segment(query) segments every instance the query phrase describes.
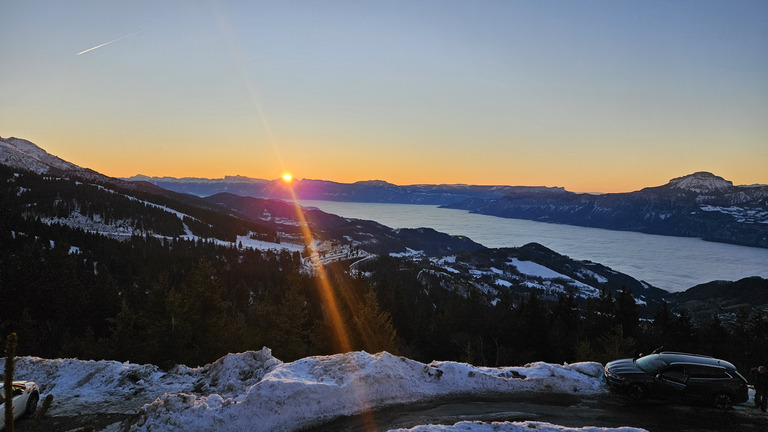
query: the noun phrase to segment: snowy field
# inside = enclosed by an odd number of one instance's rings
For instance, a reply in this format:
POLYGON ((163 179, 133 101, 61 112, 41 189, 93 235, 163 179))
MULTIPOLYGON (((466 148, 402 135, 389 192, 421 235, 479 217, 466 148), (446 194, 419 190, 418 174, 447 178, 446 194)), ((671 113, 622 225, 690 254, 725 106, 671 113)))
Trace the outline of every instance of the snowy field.
MULTIPOLYGON (((109 361, 89 361, 24 357, 17 359, 16 378, 37 381, 43 396, 51 394, 55 397, 49 415, 74 416, 94 412, 128 414, 140 413, 139 420, 129 429, 133 432, 168 431, 293 431, 320 424, 339 416, 356 415, 373 408, 418 402, 448 396, 494 395, 545 392, 596 394, 607 391, 602 379, 603 366, 593 362, 557 365, 539 362, 517 367, 488 368, 455 362, 434 362, 427 364, 386 353, 370 354, 362 352, 304 358, 288 364, 276 359, 267 347, 261 350, 228 355, 211 364, 198 368, 178 366, 165 373, 155 366, 109 361)), ((539 422, 499 423, 462 422, 452 426, 424 425, 410 431, 577 431, 584 432, 609 431, 636 432, 642 429, 630 428, 611 429, 588 427, 574 429, 539 422)), ((103 430, 110 432, 120 431, 120 424, 114 424, 103 430)))

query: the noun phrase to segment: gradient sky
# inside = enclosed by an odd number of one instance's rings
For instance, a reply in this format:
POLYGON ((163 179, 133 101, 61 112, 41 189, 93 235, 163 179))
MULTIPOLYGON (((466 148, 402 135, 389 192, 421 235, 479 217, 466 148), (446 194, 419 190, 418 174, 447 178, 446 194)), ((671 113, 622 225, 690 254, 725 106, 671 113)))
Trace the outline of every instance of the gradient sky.
POLYGON ((573 191, 617 192, 664 184, 671 178, 706 170, 739 184, 768 183, 768 2, 759 0, 623 1, 406 0, 370 1, 203 1, 7 0, 0 2, 0 136, 24 138, 69 161, 118 178, 134 175, 214 177, 237 174, 274 180, 287 171, 298 177, 349 182, 378 179, 398 184, 451 183, 561 186, 573 191))

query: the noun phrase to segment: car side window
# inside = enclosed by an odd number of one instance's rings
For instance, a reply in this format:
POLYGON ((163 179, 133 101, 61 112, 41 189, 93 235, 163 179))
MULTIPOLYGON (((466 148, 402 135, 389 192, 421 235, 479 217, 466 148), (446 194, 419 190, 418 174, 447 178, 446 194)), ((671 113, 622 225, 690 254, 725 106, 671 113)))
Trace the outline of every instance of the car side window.
POLYGON ((690 374, 691 378, 726 378, 730 377, 726 374, 725 368, 721 368, 705 366, 691 366, 690 374))
POLYGON ((666 369, 660 374, 663 379, 679 383, 684 383, 688 380, 688 375, 685 370, 684 366, 673 366, 666 369))

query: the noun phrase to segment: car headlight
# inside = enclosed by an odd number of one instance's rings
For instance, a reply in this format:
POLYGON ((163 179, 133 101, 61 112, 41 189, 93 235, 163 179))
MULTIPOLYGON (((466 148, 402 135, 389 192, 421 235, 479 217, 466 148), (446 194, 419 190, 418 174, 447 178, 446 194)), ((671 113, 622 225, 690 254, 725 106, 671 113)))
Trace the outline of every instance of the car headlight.
POLYGON ((619 382, 623 382, 628 381, 628 379, 622 376, 613 374, 607 369, 606 368, 605 374, 606 378, 608 378, 614 381, 619 382))

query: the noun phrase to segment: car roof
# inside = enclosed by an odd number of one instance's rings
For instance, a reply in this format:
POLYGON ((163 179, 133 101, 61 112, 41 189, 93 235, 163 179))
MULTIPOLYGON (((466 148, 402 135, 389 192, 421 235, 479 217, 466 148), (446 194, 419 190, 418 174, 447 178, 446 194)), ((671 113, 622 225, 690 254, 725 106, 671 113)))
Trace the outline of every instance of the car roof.
POLYGON ((676 352, 663 352, 658 354, 664 359, 664 361, 669 364, 693 364, 727 368, 735 370, 735 366, 729 362, 709 356, 704 355, 676 352))

